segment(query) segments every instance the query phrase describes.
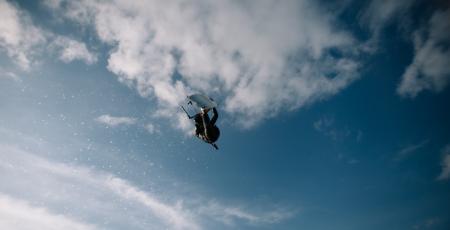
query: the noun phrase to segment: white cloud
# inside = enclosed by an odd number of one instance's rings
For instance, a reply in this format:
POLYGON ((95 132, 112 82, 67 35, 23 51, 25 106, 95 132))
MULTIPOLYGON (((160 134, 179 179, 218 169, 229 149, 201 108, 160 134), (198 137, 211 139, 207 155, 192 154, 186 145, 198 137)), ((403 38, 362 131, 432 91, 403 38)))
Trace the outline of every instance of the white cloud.
POLYGON ((47 209, 30 205, 28 202, 21 200, 15 199, 0 193, 0 229, 21 230, 32 230, 36 229, 57 230, 63 229, 72 230, 92 230, 96 229, 94 226, 79 222, 71 219, 63 215, 51 213, 47 209))
POLYGON ((56 51, 63 62, 70 62, 74 60, 81 60, 88 64, 94 64, 97 60, 96 55, 89 51, 85 44, 65 36, 55 34, 39 27, 34 24, 28 14, 20 9, 16 5, 5 0, 0 0, 0 15, 2 15, 2 20, 0 20, 0 52, 5 51, 7 56, 15 63, 19 66, 21 70, 29 71, 34 64, 41 62, 42 57, 49 56, 53 56, 52 51, 56 51))
POLYGON ((83 61, 87 64, 92 64, 96 62, 97 60, 97 56, 88 50, 85 44, 81 42, 61 36, 57 36, 52 44, 57 47, 59 47, 59 51, 60 55, 59 57, 62 61, 67 63, 75 60, 79 60, 83 61))
POLYGON ((415 48, 415 55, 413 60, 404 73, 400 84, 397 89, 397 93, 401 96, 415 98, 422 90, 429 90, 437 92, 441 91, 447 86, 450 79, 450 51, 448 48, 448 44, 450 44, 450 20, 450 10, 440 11, 435 12, 425 27, 418 30, 413 34, 413 40, 415 48))
POLYGON ((115 117, 108 114, 107 114, 99 116, 95 119, 97 122, 105 124, 113 127, 121 125, 132 125, 136 123, 137 122, 136 118, 128 117, 115 117))
POLYGON ((336 27, 333 16, 321 11, 312 1, 261 1, 255 2, 191 0, 183 1, 127 1, 117 0, 108 2, 100 1, 67 1, 63 4, 53 1, 49 4, 55 11, 83 25, 90 25, 94 27, 100 40, 112 46, 108 62, 108 69, 119 76, 119 80, 130 85, 134 85, 141 95, 155 97, 161 110, 171 110, 169 117, 177 111, 177 107, 187 94, 194 91, 200 91, 221 97, 224 110, 235 116, 240 124, 249 127, 264 119, 277 115, 280 111, 297 109, 314 102, 325 99, 338 93, 358 77, 359 64, 354 55, 356 42, 350 34, 336 27), (331 56, 330 50, 340 53, 343 57, 331 56), (182 78, 174 77, 176 71, 180 74, 182 78))
POLYGON ((43 31, 33 25, 30 18, 22 12, 14 5, 5 0, 0 0, 0 15, 2 15, 2 20, 0 20, 0 51, 5 51, 8 56, 24 70, 29 70, 34 61, 34 57, 36 54, 34 49, 38 46, 44 44, 46 39, 45 34, 43 31))
POLYGON ((444 148, 443 152, 443 156, 441 164, 442 166, 442 171, 440 175, 439 175, 437 179, 440 180, 445 180, 450 178, 450 145, 448 145, 444 148))

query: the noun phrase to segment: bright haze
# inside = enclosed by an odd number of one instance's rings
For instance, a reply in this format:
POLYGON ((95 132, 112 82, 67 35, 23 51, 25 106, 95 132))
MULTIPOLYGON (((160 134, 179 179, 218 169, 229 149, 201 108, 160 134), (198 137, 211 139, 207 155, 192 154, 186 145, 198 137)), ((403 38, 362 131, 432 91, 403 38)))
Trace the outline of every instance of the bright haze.
POLYGON ((239 1, 235 0, 110 0, 54 0, 26 1, 0 0, 0 230, 62 229, 147 229, 201 230, 212 229, 374 229, 450 229, 450 5, 445 1, 406 0, 338 1, 286 0, 239 1), (179 106, 184 104, 192 114, 197 111, 186 103, 186 96, 201 92, 218 102, 220 137, 217 150, 193 136, 194 126, 179 106))

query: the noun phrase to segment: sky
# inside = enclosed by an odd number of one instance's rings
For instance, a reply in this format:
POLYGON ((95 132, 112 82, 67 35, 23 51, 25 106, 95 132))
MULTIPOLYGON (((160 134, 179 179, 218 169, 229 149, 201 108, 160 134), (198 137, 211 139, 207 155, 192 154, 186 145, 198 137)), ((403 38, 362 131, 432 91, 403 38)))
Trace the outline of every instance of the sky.
POLYGON ((0 0, 0 161, 0 229, 24 230, 35 229, 95 230, 100 229, 168 229, 172 230, 235 229, 319 230, 336 229, 354 230, 403 229, 450 229, 450 211, 450 6, 448 1, 430 0, 315 1, 309 0, 263 1, 151 0, 82 0, 78 1, 56 0, 24 1, 0 0), (178 106, 187 104, 186 95, 203 92, 218 103, 220 136, 218 151, 193 136, 194 126, 178 106))

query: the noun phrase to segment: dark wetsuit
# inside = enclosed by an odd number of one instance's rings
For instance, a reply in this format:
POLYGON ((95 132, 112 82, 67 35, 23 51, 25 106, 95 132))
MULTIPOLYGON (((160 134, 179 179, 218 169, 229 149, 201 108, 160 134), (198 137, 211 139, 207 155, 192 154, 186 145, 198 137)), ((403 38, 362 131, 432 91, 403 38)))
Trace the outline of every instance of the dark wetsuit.
POLYGON ((216 109, 217 108, 213 108, 213 116, 211 120, 210 119, 207 113, 202 113, 196 114, 194 118, 195 122, 196 129, 195 132, 196 136, 200 138, 209 143, 214 143, 218 139, 220 135, 220 131, 216 125, 215 124, 218 118, 218 113, 216 109))

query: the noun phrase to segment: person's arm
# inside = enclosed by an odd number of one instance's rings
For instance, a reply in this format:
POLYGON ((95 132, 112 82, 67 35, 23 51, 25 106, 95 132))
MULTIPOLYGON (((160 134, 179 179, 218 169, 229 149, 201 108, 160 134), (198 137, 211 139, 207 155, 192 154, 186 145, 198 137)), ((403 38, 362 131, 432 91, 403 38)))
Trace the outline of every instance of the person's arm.
POLYGON ((215 125, 216 122, 218 118, 218 113, 216 108, 214 106, 213 111, 213 116, 210 122, 210 125, 215 125))

